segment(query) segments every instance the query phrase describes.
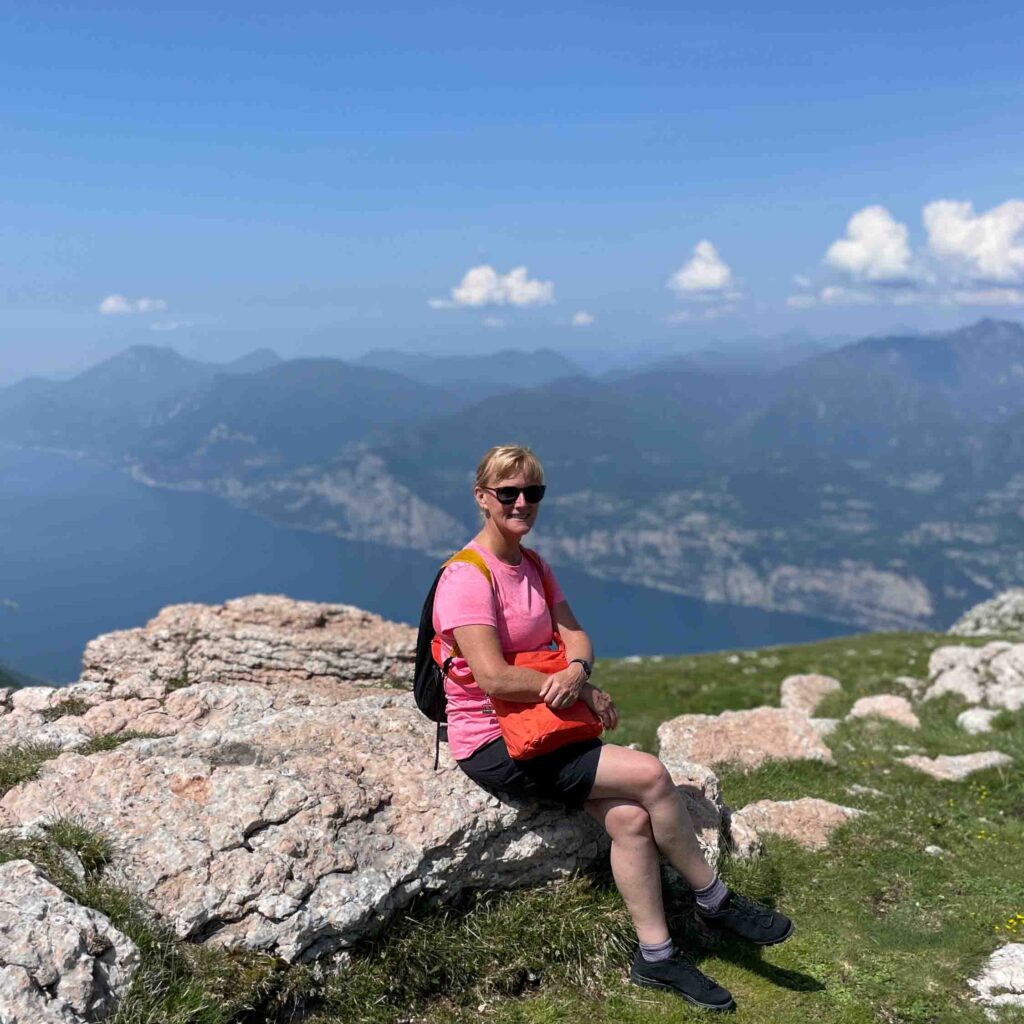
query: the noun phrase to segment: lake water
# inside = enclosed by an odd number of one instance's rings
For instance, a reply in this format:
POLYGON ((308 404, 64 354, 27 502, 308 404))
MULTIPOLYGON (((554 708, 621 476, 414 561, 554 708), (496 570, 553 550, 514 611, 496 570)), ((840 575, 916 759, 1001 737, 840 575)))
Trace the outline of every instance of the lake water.
MULTIPOLYGON (((415 553, 286 529, 209 496, 149 488, 110 468, 50 454, 0 449, 0 663, 44 679, 63 683, 77 678, 82 650, 88 640, 100 633, 142 625, 167 604, 186 602, 214 603, 251 593, 281 593, 296 598, 354 604, 396 620, 414 622, 437 566, 434 560, 415 553)), ((609 583, 572 570, 560 570, 558 576, 578 616, 593 637, 598 655, 681 653, 807 641, 854 632, 833 622, 699 601, 638 587, 609 583)))

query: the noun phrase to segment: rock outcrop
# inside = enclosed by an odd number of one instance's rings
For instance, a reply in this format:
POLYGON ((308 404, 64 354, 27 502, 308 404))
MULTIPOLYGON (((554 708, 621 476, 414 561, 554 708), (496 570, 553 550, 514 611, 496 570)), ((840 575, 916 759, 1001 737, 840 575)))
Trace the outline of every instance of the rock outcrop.
MULTIPOLYGON (((57 816, 73 818, 108 835, 114 848, 107 874, 133 891, 183 937, 269 951, 290 960, 310 959, 368 936, 420 892, 448 900, 471 888, 515 887, 563 877, 591 863, 607 850, 605 834, 588 815, 551 804, 503 802, 474 785, 445 753, 439 770, 433 771, 434 727, 416 709, 408 691, 386 687, 397 672, 410 673, 414 631, 356 610, 269 598, 250 598, 214 608, 191 605, 166 609, 143 629, 101 637, 89 645, 83 681, 59 692, 40 687, 17 701, 0 726, 31 739, 59 725, 64 747, 78 746, 78 738, 129 731, 153 734, 89 756, 69 750, 42 765, 36 779, 16 787, 0 798, 0 828, 30 827, 57 816), (54 721, 44 720, 61 706, 73 711, 54 721)), ((711 859, 717 859, 721 802, 716 779, 707 768, 675 764, 711 859)))
POLYGON ((996 950, 988 959, 977 977, 967 982, 974 993, 973 999, 986 1008, 986 1015, 993 1020, 998 1019, 998 1011, 1010 1007, 1024 1007, 1024 943, 1009 943, 996 950))
POLYGON ((750 842, 746 838, 751 830, 759 836, 765 833, 776 834, 792 840, 807 849, 817 851, 827 848, 831 832, 847 822, 865 812, 813 797, 806 797, 790 801, 762 800, 749 804, 737 811, 732 812, 730 826, 734 834, 738 833, 744 837, 743 844, 750 842))
POLYGON ((948 631, 951 635, 966 636, 1000 636, 1024 634, 1024 588, 1013 588, 973 607, 963 614, 948 631))
POLYGON ((881 718, 915 730, 920 728, 920 722, 907 698, 889 694, 883 694, 860 698, 856 701, 848 714, 848 718, 881 718))
POLYGON ((786 677, 780 685, 780 707, 797 711, 812 717, 822 702, 830 695, 842 691, 842 684, 832 677, 816 674, 803 674, 786 677))
POLYGON ((948 646, 935 649, 929 660, 930 683, 924 695, 925 701, 949 694, 960 696, 970 704, 1016 711, 1024 706, 1024 643, 1014 644, 999 640, 980 647, 961 646, 948 646))
POLYGON ((1013 760, 1010 756, 998 751, 985 751, 964 755, 940 755, 935 758, 930 758, 920 755, 914 755, 898 759, 901 763, 941 781, 961 781, 979 771, 1010 764, 1013 760))
POLYGON ((23 859, 0 864, 0 1019, 5 1024, 74 1024, 103 1021, 113 1013, 139 962, 138 948, 100 913, 77 904, 45 877, 38 867, 23 859))
POLYGON ((806 714, 793 710, 761 707, 747 711, 727 711, 717 716, 694 714, 681 715, 662 724, 658 729, 659 755, 664 761, 689 761, 704 764, 725 764, 753 768, 768 760, 811 760, 829 763, 834 759, 806 714))

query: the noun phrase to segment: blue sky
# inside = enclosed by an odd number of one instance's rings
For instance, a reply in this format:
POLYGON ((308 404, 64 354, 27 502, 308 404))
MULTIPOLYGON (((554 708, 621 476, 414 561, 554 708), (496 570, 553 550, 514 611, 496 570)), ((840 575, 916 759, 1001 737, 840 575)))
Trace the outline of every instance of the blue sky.
POLYGON ((862 334, 902 324, 933 330, 990 315, 1024 318, 1024 15, 1018 3, 852 4, 593 4, 569 6, 242 4, 153 6, 39 3, 7 9, 0 61, 4 114, 0 124, 0 385, 31 372, 68 373, 132 343, 167 344, 200 358, 222 359, 267 343, 283 354, 352 355, 373 347, 460 351, 549 345, 573 352, 695 345, 798 328, 813 334, 862 334))

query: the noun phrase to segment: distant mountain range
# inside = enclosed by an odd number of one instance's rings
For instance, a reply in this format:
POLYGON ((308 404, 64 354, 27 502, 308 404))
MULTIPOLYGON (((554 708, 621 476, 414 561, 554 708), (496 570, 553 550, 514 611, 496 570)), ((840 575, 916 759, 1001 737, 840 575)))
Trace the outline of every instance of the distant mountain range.
POLYGON ((682 357, 614 377, 589 378, 574 363, 549 351, 435 359, 378 351, 351 363, 327 359, 280 360, 266 351, 222 367, 187 360, 168 349, 134 348, 62 384, 31 379, 0 391, 0 442, 87 452, 114 461, 148 483, 212 492, 292 526, 440 554, 460 543, 475 526, 469 487, 475 461, 490 444, 515 440, 532 444, 544 459, 551 487, 537 544, 553 561, 611 580, 639 583, 700 598, 825 617, 867 628, 944 626, 969 604, 1024 580, 1024 332, 1016 323, 985 320, 961 330, 929 336, 906 335, 806 346, 807 357, 760 367, 682 357))

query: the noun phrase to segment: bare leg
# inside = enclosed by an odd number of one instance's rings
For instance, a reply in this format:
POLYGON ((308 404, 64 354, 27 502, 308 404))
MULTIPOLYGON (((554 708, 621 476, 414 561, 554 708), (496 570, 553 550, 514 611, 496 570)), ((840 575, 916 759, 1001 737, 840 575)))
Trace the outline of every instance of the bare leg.
POLYGON ((590 801, 599 802, 613 800, 637 802, 646 811, 657 848, 694 889, 706 888, 714 879, 715 874, 705 861, 690 815, 665 766, 653 755, 606 743, 602 748, 594 785, 590 794, 590 801))
POLYGON ((584 803, 586 811, 600 822, 611 837, 611 867, 616 884, 630 914, 640 943, 657 944, 667 941, 669 934, 662 899, 660 860, 647 811, 635 801, 616 799, 591 799, 584 803))

